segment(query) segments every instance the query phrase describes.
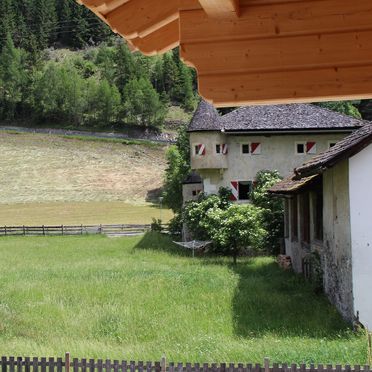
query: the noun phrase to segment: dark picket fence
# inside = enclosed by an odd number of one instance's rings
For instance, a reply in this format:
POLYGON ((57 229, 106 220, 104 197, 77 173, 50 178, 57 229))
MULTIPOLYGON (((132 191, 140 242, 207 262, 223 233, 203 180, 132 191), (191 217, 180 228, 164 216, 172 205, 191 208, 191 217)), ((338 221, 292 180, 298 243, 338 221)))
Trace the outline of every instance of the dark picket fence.
POLYGON ((141 362, 112 360, 76 359, 78 358, 71 359, 69 353, 66 353, 65 358, 56 358, 4 357, 1 358, 0 365, 1 372, 371 372, 370 365, 358 366, 325 365, 321 364, 316 365, 312 364, 308 365, 304 364, 271 364, 266 358, 263 364, 254 364, 214 363, 210 364, 206 363, 201 364, 197 363, 167 363, 164 357, 161 361, 151 362, 141 362))
POLYGON ((101 234, 112 235, 124 235, 139 234, 148 231, 152 225, 146 224, 118 224, 104 225, 100 225, 58 225, 24 226, 0 226, 0 236, 26 236, 67 235, 101 234))

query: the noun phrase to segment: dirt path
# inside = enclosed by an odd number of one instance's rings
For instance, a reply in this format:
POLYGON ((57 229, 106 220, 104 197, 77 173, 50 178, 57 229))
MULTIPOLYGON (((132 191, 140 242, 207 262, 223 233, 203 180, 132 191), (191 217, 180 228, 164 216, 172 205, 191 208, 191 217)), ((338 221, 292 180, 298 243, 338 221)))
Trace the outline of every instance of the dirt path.
POLYGON ((152 141, 162 143, 174 143, 175 141, 174 135, 167 133, 154 134, 152 133, 144 133, 136 135, 129 136, 128 134, 115 132, 95 132, 89 131, 67 130, 63 129, 43 128, 33 128, 14 126, 0 126, 0 131, 14 131, 26 133, 30 133, 51 134, 69 136, 81 136, 99 138, 117 139, 140 140, 152 141))

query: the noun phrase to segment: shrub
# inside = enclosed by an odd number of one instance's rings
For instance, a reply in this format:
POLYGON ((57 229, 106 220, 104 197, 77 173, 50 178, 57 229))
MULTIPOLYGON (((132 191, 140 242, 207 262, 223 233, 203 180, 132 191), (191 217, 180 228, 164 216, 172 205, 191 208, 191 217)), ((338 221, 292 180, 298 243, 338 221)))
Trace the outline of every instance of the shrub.
POLYGON ((263 171, 258 172, 256 176, 256 184, 251 196, 252 203, 257 207, 262 208, 263 226, 267 232, 264 244, 269 253, 274 254, 278 254, 280 249, 280 240, 283 236, 284 228, 283 223, 284 219, 283 216, 284 214, 283 203, 281 199, 272 197, 268 194, 267 190, 276 183, 282 179, 277 171, 261 170, 263 171))
POLYGON ((152 218, 151 229, 152 232, 161 232, 162 230, 162 220, 160 219, 152 218))

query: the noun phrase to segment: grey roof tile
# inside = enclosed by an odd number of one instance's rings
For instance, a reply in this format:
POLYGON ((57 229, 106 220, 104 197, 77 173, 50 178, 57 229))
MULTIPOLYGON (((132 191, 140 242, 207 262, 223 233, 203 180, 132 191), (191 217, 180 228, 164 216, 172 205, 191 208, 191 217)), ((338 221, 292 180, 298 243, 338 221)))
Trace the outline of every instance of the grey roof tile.
POLYGON ((348 158, 362 150, 365 147, 372 143, 372 123, 364 126, 338 142, 331 148, 317 155, 301 166, 297 167, 295 170, 296 177, 299 178, 323 172, 327 168, 331 167, 341 160, 348 158))
POLYGON ((202 100, 189 126, 189 131, 214 131, 223 129, 227 132, 241 131, 245 132, 256 131, 293 131, 306 130, 345 129, 349 130, 359 128, 367 122, 345 115, 311 104, 296 104, 280 105, 258 106, 251 106, 239 108, 221 117, 214 108, 213 106, 202 100))

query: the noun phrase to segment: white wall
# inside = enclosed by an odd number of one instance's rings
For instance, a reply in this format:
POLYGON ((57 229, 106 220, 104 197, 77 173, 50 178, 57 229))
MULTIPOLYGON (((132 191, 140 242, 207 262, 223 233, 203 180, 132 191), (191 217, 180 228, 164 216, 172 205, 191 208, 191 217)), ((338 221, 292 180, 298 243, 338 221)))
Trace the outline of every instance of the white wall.
POLYGON ((355 313, 359 311, 360 322, 372 331, 372 143, 370 145, 354 156, 349 159, 349 171, 351 226, 352 253, 354 308, 355 313))
POLYGON ((292 173, 294 168, 300 165, 314 156, 314 154, 296 154, 295 149, 296 142, 302 142, 313 141, 317 143, 317 153, 328 149, 330 141, 337 141, 345 137, 348 133, 303 134, 283 135, 228 135, 217 132, 192 132, 190 135, 190 143, 192 147, 191 162, 191 168, 197 170, 204 180, 204 186, 207 193, 211 190, 218 190, 220 186, 227 187, 231 187, 231 181, 253 181, 258 171, 265 169, 272 170, 278 170, 283 177, 287 176, 292 173), (242 154, 241 145, 245 143, 251 143, 256 142, 261 143, 261 154, 257 155, 247 154, 242 154), (206 146, 206 156, 194 156, 193 151, 194 145, 200 143, 206 146), (228 155, 215 154, 215 143, 224 143, 228 145, 228 155))

